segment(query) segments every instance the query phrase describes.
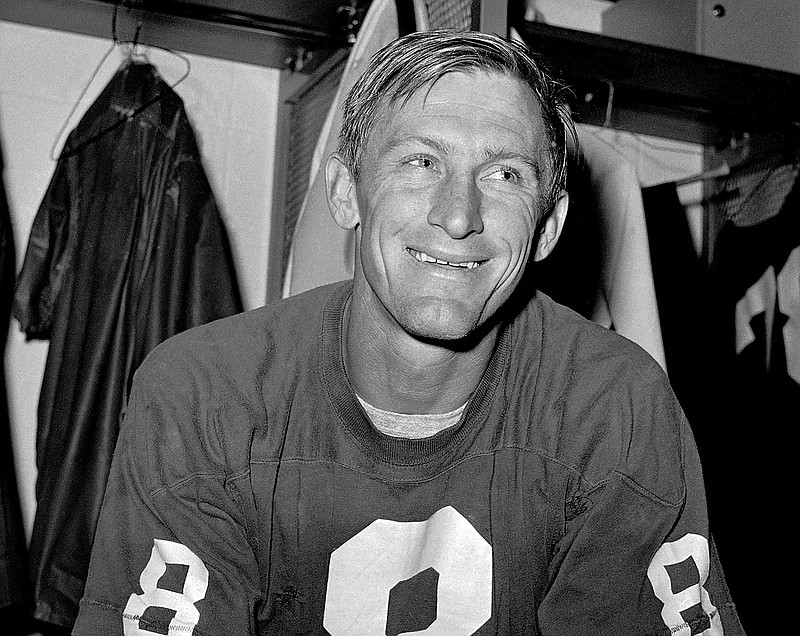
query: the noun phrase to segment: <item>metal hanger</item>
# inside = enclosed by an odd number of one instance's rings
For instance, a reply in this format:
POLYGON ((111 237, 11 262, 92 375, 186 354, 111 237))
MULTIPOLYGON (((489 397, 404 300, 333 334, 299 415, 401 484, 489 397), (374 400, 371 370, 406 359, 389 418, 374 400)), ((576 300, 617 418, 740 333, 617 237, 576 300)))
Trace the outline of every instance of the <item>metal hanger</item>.
MULTIPOLYGON (((119 8, 125 3, 121 0, 114 5, 111 28, 112 36, 112 44, 103 55, 90 75, 59 131, 50 150, 50 156, 53 161, 57 161, 59 157, 56 152, 71 120, 96 77, 110 55, 118 47, 127 47, 121 69, 133 63, 144 63, 152 65, 147 56, 139 51, 139 38, 143 22, 141 12, 138 17, 133 39, 129 40, 119 40, 117 33, 117 21, 119 8)), ((180 59, 185 65, 184 73, 173 83, 169 85, 172 90, 189 76, 191 69, 191 62, 184 54, 162 46, 148 44, 148 47, 158 49, 173 55, 180 59)), ((61 157, 69 156, 81 148, 95 141, 118 125, 116 124, 76 146, 61 153, 61 157)), ((127 114, 127 118, 131 119, 160 99, 163 95, 159 94, 156 98, 149 100, 127 114)))
POLYGON ((701 172, 695 175, 687 177, 677 180, 674 182, 676 186, 681 186, 729 175, 731 171, 730 167, 727 161, 723 160, 720 165, 701 172))

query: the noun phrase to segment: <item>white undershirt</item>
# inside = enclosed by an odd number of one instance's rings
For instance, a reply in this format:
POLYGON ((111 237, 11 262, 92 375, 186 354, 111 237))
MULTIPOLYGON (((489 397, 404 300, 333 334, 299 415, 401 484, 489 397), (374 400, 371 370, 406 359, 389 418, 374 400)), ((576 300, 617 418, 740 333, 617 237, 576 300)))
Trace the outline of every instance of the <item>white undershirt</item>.
POLYGON ((458 424, 466 406, 466 403, 455 409, 446 413, 424 414, 408 414, 386 411, 371 405, 358 396, 357 396, 362 406, 377 429, 385 434, 395 437, 417 439, 429 437, 445 429, 458 424))

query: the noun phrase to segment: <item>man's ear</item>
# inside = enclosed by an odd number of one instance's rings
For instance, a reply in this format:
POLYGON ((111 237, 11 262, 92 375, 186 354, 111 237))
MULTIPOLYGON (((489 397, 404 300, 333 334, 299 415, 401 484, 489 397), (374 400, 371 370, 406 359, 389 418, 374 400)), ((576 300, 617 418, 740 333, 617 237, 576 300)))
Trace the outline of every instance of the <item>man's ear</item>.
POLYGON ((557 242, 565 222, 569 201, 569 197, 566 191, 562 191, 559 196, 550 215, 543 226, 538 242, 534 256, 534 261, 539 261, 545 258, 551 253, 557 242))
POLYGON ((327 159, 325 174, 326 191, 329 208, 335 222, 344 229, 354 229, 360 222, 355 183, 349 170, 338 153, 334 153, 327 159))

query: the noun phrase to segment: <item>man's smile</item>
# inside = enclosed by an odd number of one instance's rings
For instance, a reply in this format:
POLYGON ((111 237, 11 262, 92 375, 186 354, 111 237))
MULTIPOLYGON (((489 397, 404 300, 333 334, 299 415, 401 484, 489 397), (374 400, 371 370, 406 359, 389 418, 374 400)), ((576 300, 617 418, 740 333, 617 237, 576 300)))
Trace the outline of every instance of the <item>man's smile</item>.
POLYGON ((440 259, 429 255, 425 253, 411 248, 407 248, 408 253, 418 261, 422 263, 429 263, 441 266, 458 269, 466 269, 471 270, 477 268, 485 262, 484 260, 469 260, 456 262, 440 259))

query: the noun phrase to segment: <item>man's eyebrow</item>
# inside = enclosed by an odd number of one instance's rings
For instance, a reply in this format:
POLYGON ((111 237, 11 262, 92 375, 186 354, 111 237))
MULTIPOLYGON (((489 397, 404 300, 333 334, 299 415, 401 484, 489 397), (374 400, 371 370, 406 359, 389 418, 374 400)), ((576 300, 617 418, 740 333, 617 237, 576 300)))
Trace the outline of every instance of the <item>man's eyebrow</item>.
POLYGON ((448 154, 452 152, 452 146, 445 141, 431 137, 422 135, 398 135, 388 140, 383 151, 389 151, 409 143, 418 143, 433 149, 443 154, 448 154))

